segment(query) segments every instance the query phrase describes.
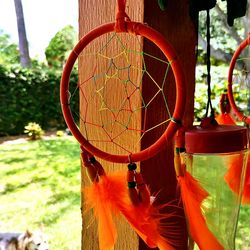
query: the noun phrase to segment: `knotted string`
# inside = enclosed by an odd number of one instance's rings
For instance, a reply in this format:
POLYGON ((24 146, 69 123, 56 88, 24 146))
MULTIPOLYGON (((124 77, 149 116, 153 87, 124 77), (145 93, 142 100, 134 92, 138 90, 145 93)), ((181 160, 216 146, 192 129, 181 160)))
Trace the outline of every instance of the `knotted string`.
POLYGON ((207 17, 206 21, 207 35, 206 34, 207 42, 207 59, 206 57, 207 63, 206 61, 207 69, 207 83, 208 87, 207 92, 208 97, 206 111, 205 117, 208 117, 209 107, 210 109, 212 119, 214 116, 214 110, 212 106, 211 95, 211 62, 210 53, 211 55, 210 40, 211 37, 210 32, 210 16, 209 9, 207 9, 207 17))
POLYGON ((117 7, 116 18, 115 31, 118 32, 126 32, 126 21, 130 21, 130 19, 126 13, 125 10, 126 4, 126 0, 117 0, 117 7))

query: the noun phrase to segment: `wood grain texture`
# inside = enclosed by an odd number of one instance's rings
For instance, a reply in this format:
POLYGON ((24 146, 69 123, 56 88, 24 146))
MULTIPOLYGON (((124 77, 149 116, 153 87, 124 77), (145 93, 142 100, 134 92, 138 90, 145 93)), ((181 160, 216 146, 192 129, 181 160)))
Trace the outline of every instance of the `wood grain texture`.
MULTIPOLYGON (((95 1, 91 0, 79 0, 79 25, 80 37, 81 37, 92 29, 102 24, 115 21, 116 0, 110 0, 106 1, 102 0, 95 1)), ((96 222, 93 219, 93 214, 87 213, 83 213, 82 232, 82 250, 99 249, 98 243, 97 226, 96 222)), ((114 249, 127 250, 138 249, 138 237, 131 229, 127 222, 119 217, 118 223, 118 240, 114 249)), ((131 19, 137 21, 143 21, 143 1, 130 1, 127 1, 126 10, 131 19)), ((83 82, 86 77, 91 75, 93 70, 93 66, 91 66, 91 62, 93 62, 81 55, 79 61, 79 82, 83 82)), ((109 106, 114 106, 122 93, 118 83, 115 83, 115 93, 113 89, 106 88, 112 94, 110 99, 107 101, 109 106)), ((115 164, 98 159, 101 163, 107 172, 110 172, 126 168, 126 165, 122 164, 115 164)), ((97 51, 107 42, 108 37, 104 37, 97 40, 86 49, 87 53, 97 51)), ((140 50, 140 44, 133 39, 127 41, 127 46, 136 50, 140 50)), ((118 148, 108 145, 101 148, 113 154, 121 153, 118 148)), ((82 169, 82 188, 90 184, 88 178, 84 169, 82 169)), ((96 106, 89 105, 90 113, 93 119, 97 114, 96 106)), ((117 44, 114 42, 107 53, 108 54, 117 53, 117 44)), ((97 138, 101 138, 104 134, 95 134, 97 130, 88 132, 94 137, 97 138)), ((97 71, 101 72, 102 68, 106 67, 104 60, 102 65, 98 66, 97 71)), ((134 119, 140 126, 140 114, 138 114, 138 119, 134 119)), ((85 90, 87 94, 92 92, 91 88, 86 88, 85 90)), ((131 144, 132 140, 126 145, 128 148, 133 146, 131 144)), ((132 77, 136 78, 140 77, 136 72, 132 77)), ((82 204, 84 208, 84 197, 82 197, 82 204)), ((138 152, 140 146, 139 143, 136 147, 138 152)), ((109 116, 104 118, 108 123, 109 116)), ((83 104, 83 98, 81 98, 81 107, 83 104)), ((85 112, 82 108, 81 113, 85 112)), ((82 124, 81 128, 84 129, 82 124)))

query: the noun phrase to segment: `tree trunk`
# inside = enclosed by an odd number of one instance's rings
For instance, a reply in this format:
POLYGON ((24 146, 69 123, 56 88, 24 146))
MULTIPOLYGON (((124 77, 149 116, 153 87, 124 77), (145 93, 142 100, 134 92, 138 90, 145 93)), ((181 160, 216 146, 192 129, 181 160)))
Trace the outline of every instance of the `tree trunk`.
POLYGON ((14 0, 16 13, 17 23, 18 30, 19 44, 20 58, 20 62, 22 67, 29 67, 30 65, 30 60, 28 44, 26 33, 24 18, 23 10, 22 5, 22 1, 20 0, 14 0))
POLYGON ((249 33, 250 17, 250 0, 248 0, 247 3, 247 7, 246 14, 243 18, 244 33, 244 37, 247 38, 249 33))

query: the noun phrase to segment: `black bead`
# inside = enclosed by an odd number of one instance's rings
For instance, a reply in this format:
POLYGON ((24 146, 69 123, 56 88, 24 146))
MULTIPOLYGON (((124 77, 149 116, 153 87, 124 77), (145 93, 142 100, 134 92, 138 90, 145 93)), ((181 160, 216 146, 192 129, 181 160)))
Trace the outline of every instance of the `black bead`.
POLYGON ((136 182, 134 181, 130 181, 132 182, 128 182, 128 188, 135 188, 136 186, 136 182))
POLYGON ((185 152, 185 148, 176 148, 176 152, 177 154, 185 152))
POLYGON ((137 167, 135 163, 129 163, 128 166, 128 170, 132 170, 130 171, 136 170, 137 167))
POLYGON ((92 164, 94 164, 96 161, 95 157, 93 156, 92 155, 89 159, 89 162, 92 164))

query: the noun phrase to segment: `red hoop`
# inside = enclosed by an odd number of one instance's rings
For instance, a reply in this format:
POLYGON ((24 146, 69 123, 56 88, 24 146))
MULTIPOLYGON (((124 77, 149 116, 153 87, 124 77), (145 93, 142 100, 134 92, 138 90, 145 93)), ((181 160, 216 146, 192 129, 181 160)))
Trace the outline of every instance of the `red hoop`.
POLYGON ((72 69, 77 58, 81 52, 90 42, 104 34, 116 31, 115 23, 111 23, 105 24, 96 28, 91 31, 80 40, 71 53, 65 65, 61 80, 60 93, 60 97, 61 105, 64 117, 67 124, 72 133, 81 145, 89 152, 98 157, 112 162, 123 163, 127 163, 131 161, 135 162, 145 160, 155 155, 166 145, 166 141, 172 138, 179 127, 184 113, 185 99, 185 86, 184 75, 175 53, 172 47, 159 32, 141 23, 129 21, 125 23, 126 30, 125 32, 143 36, 155 44, 164 54, 169 61, 173 72, 176 84, 176 102, 172 118, 167 128, 160 138, 153 144, 147 148, 139 152, 129 155, 113 155, 106 152, 102 151, 91 144, 86 140, 75 123, 69 105, 68 96, 69 80, 72 69))
POLYGON ((231 60, 229 68, 228 77, 228 95, 230 103, 231 106, 233 111, 237 116, 240 120, 248 124, 250 124, 250 116, 246 116, 241 112, 239 110, 235 102, 233 95, 232 85, 233 83, 233 73, 236 62, 241 53, 250 43, 250 36, 242 42, 237 49, 234 54, 231 60))

